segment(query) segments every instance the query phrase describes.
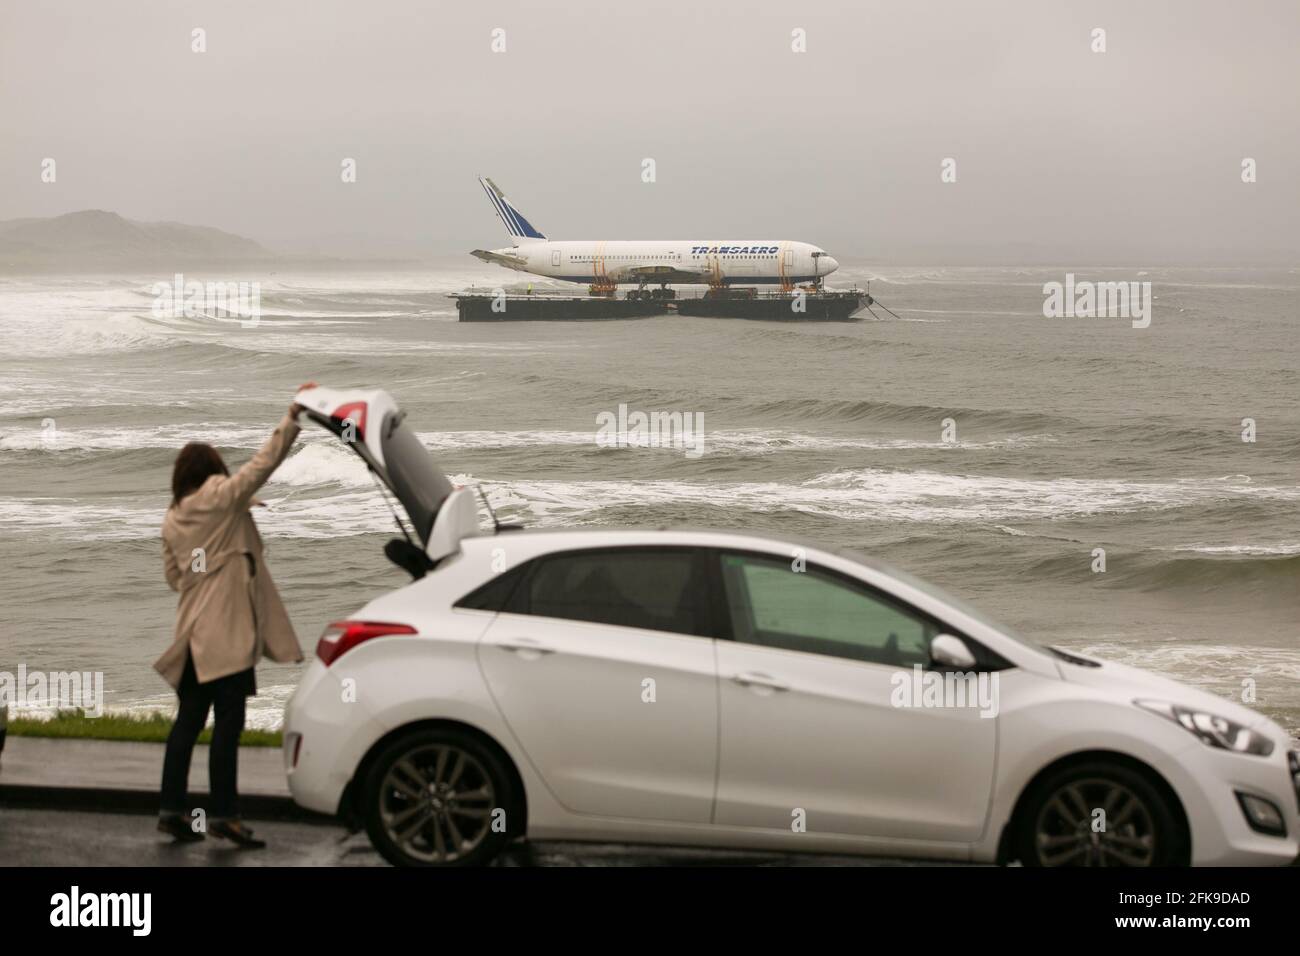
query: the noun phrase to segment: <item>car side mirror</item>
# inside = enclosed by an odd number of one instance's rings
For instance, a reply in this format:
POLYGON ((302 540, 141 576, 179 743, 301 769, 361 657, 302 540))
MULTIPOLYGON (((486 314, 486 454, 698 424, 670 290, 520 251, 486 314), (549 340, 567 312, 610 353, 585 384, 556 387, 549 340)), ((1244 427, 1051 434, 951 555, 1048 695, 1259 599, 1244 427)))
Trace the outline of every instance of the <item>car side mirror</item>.
POLYGON ((389 560, 408 572, 415 581, 421 579, 434 565, 425 552, 410 542, 402 538, 392 538, 385 546, 384 551, 389 560))
POLYGON ((936 665, 967 670, 973 669, 976 664, 976 659, 963 640, 950 634, 941 634, 934 637, 930 643, 930 654, 932 663, 936 665))

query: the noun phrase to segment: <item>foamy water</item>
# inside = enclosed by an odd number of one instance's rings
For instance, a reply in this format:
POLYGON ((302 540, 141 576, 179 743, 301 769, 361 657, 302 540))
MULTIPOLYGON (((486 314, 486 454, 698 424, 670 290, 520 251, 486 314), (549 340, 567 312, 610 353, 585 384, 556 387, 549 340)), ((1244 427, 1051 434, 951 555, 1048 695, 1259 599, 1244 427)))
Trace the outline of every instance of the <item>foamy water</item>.
MULTIPOLYGON (((1230 694, 1248 677, 1261 686, 1259 708, 1300 730, 1300 700, 1283 686, 1300 684, 1300 598, 1295 561, 1300 551, 1300 424, 1294 414, 1300 356, 1290 306, 1300 289, 1295 273, 1149 270, 1157 298, 1151 329, 1042 319, 1042 282, 1061 277, 1045 270, 875 269, 846 262, 837 279, 865 284, 901 317, 827 326, 661 318, 631 322, 458 324, 448 292, 511 284, 514 275, 471 267, 409 272, 219 277, 262 283, 263 318, 254 329, 237 322, 154 316, 150 286, 171 276, 0 278, 0 553, 9 568, 0 585, 7 626, 0 667, 102 669, 113 708, 169 707, 173 697, 148 666, 169 640, 175 598, 162 582, 157 545, 173 452, 188 440, 212 442, 237 466, 263 441, 301 381, 392 390, 424 443, 458 484, 479 484, 499 517, 537 527, 689 524, 776 531, 867 551, 944 585, 1043 641, 1067 644, 1230 694), (598 416, 625 404, 634 410, 703 415, 703 455, 633 433, 617 449, 597 445, 598 416), (1240 442, 1241 419, 1258 422, 1258 441, 1240 442), (1090 571, 1094 548, 1109 553, 1105 574, 1090 571)), ((323 433, 307 435, 259 496, 269 561, 307 649, 322 626, 403 580, 380 554, 394 521, 358 458, 323 433)), ((275 726, 298 670, 264 665, 251 715, 257 726, 275 726)), ((1132 277, 1096 269, 1090 279, 1132 277)))

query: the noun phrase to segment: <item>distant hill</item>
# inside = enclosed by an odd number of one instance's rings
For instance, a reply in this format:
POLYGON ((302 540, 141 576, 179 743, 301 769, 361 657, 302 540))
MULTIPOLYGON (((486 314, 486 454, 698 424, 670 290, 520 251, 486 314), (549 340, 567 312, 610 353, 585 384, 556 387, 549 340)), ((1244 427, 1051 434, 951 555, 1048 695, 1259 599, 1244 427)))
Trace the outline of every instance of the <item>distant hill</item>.
POLYGON ((249 260, 271 258, 273 254, 253 240, 213 228, 170 222, 145 222, 129 220, 115 213, 99 210, 86 210, 49 218, 16 219, 0 222, 0 264, 26 264, 52 266, 114 265, 179 261, 249 260))

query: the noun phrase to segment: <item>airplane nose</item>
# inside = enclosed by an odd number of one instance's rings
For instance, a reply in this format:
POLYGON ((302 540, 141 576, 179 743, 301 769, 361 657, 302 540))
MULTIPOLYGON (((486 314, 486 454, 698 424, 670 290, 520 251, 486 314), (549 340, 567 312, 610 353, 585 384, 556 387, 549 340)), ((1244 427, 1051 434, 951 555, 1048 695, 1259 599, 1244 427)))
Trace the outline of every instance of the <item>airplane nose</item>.
POLYGON ((820 257, 824 267, 824 274, 829 274, 837 270, 839 266, 838 261, 833 257, 829 255, 825 255, 820 257))

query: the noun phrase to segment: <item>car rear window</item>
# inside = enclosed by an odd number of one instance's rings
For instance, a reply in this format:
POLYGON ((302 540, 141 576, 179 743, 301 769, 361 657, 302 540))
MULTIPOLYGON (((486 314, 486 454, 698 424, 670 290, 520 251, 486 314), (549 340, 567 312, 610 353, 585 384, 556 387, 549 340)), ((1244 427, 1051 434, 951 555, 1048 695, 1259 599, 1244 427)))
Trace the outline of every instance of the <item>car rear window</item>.
POLYGON ((542 558, 511 604, 511 610, 526 600, 528 614, 540 616, 688 634, 706 634, 702 590, 695 557, 689 550, 658 549, 582 552, 542 558))
POLYGON ((421 541, 427 543, 438 510, 453 489, 449 480, 435 465, 431 456, 414 433, 402 423, 403 412, 386 417, 383 424, 382 437, 385 469, 393 492, 406 510, 421 541))
POLYGON ((511 613, 703 636, 709 634, 707 605, 702 584, 705 572, 704 556, 690 549, 660 548, 627 548, 567 552, 538 558, 521 568, 500 576, 458 602, 457 606, 504 610, 511 613))

